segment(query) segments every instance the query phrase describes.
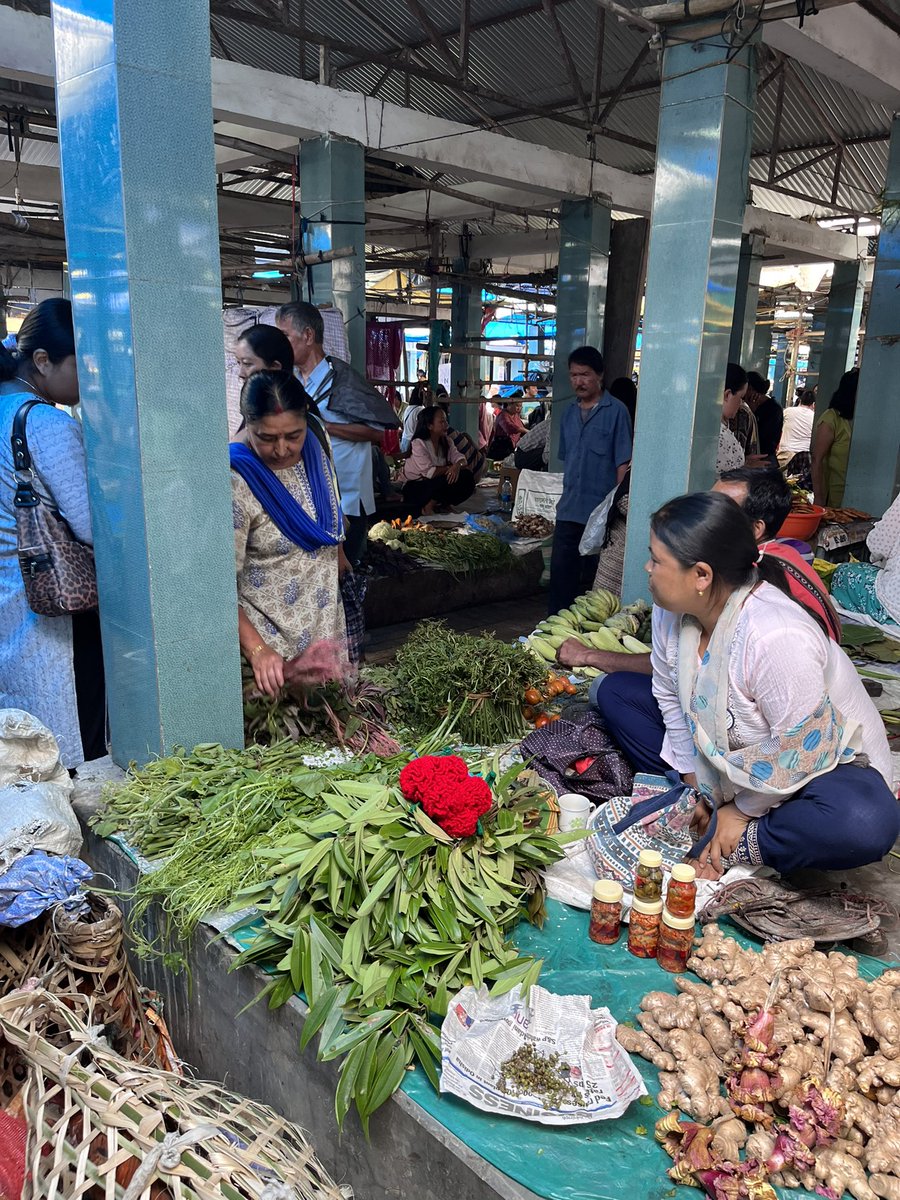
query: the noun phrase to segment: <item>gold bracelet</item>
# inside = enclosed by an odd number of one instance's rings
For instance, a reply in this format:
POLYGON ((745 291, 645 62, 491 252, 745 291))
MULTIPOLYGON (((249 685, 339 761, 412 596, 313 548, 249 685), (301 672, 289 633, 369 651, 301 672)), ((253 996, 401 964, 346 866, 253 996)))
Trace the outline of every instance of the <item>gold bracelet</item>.
POLYGON ((260 652, 264 651, 266 647, 264 643, 261 642, 249 653, 248 658, 251 660, 255 658, 260 652))

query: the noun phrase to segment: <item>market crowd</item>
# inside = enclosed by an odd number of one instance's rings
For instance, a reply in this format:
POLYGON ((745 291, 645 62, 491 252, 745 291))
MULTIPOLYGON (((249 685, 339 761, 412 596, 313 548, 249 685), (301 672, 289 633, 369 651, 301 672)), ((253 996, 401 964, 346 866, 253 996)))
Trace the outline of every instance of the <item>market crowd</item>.
MULTIPOLYGON (((818 502, 842 504, 858 376, 847 372, 818 423, 813 420, 814 393, 804 391, 787 412, 772 398, 767 379, 729 363, 724 381, 714 490, 673 500, 653 515, 648 569, 654 605, 652 655, 605 655, 568 642, 559 649, 562 663, 594 665, 606 673, 591 699, 636 771, 677 771, 697 789, 696 829, 708 832, 699 866, 714 875, 736 861, 761 862, 785 871, 801 865, 848 867, 879 858, 899 832, 890 758, 881 721, 840 643, 840 626, 830 596, 799 551, 777 537, 792 502, 786 476, 809 483, 818 502)), ((401 500, 416 516, 465 502, 490 457, 546 466, 553 417, 532 383, 514 396, 483 406, 481 444, 450 427, 445 399, 421 379, 401 422, 385 399, 341 360, 324 353, 322 316, 314 306, 295 302, 278 309, 275 326, 251 327, 238 341, 243 426, 229 447, 240 645, 247 683, 272 696, 295 684, 344 676, 361 640, 360 571, 377 489, 393 493, 393 483, 380 481, 379 449, 386 430, 402 431, 401 500), (536 404, 526 424, 522 404, 536 404)), ((68 768, 106 753, 106 717, 99 621, 95 610, 43 617, 30 608, 18 559, 12 426, 25 405, 34 487, 65 517, 72 540, 91 545, 90 511, 80 425, 70 414, 79 401, 71 307, 66 300, 48 300, 35 307, 21 326, 16 347, 0 354, 0 706, 26 709, 52 730, 68 768)), ((567 366, 572 402, 560 407, 558 445, 564 471, 552 549, 549 606, 556 613, 593 586, 620 592, 636 402, 635 384, 624 378, 606 387, 602 354, 588 345, 572 352, 567 366), (596 551, 584 554, 583 539, 599 508, 606 518, 596 551)), ((838 574, 841 602, 888 626, 900 617, 900 508, 896 503, 869 537, 873 560, 838 574)))

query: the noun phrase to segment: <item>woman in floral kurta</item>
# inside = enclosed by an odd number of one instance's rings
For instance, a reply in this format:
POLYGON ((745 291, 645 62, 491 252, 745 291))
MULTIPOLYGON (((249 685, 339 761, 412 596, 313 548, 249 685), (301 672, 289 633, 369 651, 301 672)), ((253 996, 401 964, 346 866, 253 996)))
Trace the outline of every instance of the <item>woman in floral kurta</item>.
MULTIPOLYGON (((261 690, 276 695, 284 681, 283 664, 321 640, 346 644, 344 613, 339 588, 339 571, 345 562, 340 544, 323 544, 304 549, 281 530, 241 473, 231 470, 241 648, 261 690)), ((249 447, 310 520, 341 535, 342 520, 332 461, 316 442, 320 504, 317 508, 303 446, 306 439, 305 393, 298 381, 285 373, 259 372, 246 382, 241 402, 247 423, 249 447), (258 406, 261 395, 273 411, 261 411, 258 406)))

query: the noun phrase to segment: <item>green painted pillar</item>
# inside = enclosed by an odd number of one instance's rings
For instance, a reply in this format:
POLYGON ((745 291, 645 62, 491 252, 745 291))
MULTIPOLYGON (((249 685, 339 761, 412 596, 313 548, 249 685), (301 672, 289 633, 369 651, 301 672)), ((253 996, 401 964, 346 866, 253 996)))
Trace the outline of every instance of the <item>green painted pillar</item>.
POLYGON ((864 296, 865 264, 860 260, 835 263, 826 315, 822 352, 819 367, 819 384, 816 407, 817 416, 826 410, 842 375, 854 365, 864 296))
POLYGON ((772 396, 784 407, 788 384, 786 374, 787 336, 783 333, 779 333, 776 337, 776 347, 774 379, 772 383, 772 396))
POLYGON ((434 393, 439 383, 439 370, 442 351, 450 346, 450 323, 444 320, 438 319, 429 322, 428 363, 427 371, 429 385, 434 393))
POLYGON ((754 370, 766 377, 768 376, 771 355, 773 322, 768 312, 762 315, 757 310, 757 319, 754 329, 751 349, 747 359, 743 364, 747 369, 754 370))
POLYGON ((682 493, 709 488, 714 478, 724 385, 732 328, 749 166, 755 97, 755 43, 744 47, 728 62, 724 62, 719 39, 669 46, 664 55, 642 350, 642 363, 629 508, 623 598, 629 601, 645 593, 649 516, 665 501, 682 493))
POLYGON ((559 471, 562 466, 558 454, 558 442, 564 406, 575 401, 569 386, 568 357, 572 350, 582 345, 603 346, 604 325, 611 231, 611 214, 609 205, 595 198, 562 201, 560 208, 560 244, 558 266, 556 332, 551 433, 550 471, 559 471))
POLYGON ((810 388, 818 385, 824 341, 826 318, 826 310, 823 308, 815 311, 812 322, 811 331, 812 335, 809 342, 810 350, 806 374, 806 386, 810 388))
POLYGON ((364 376, 366 369, 364 148, 358 143, 330 137, 303 140, 300 145, 300 189, 301 211, 305 231, 303 249, 306 254, 349 248, 354 255, 312 266, 312 301, 317 304, 331 303, 341 311, 347 332, 351 364, 364 376))
POLYGON ((747 369, 753 369, 749 362, 753 351, 762 264, 763 239, 757 236, 744 234, 742 238, 735 294, 735 304, 728 360, 739 363, 747 369))
MULTIPOLYGON (((479 394, 480 390, 475 381, 481 379, 481 359, 474 355, 457 355, 451 356, 450 423, 453 428, 467 432, 478 443, 479 404, 459 402, 460 394, 472 396, 479 394)), ((475 339, 480 338, 483 310, 481 284, 455 279, 452 286, 451 314, 452 344, 458 346, 469 346, 474 349, 480 344, 475 339)), ((470 264, 462 258, 454 263, 454 271, 458 274, 467 274, 470 264)))
POLYGON ((898 484, 898 448, 900 444, 900 116, 894 116, 877 251, 861 360, 859 385, 844 503, 880 516, 892 502, 898 484))
POLYGON ((95 548, 113 756, 121 766, 203 741, 242 746, 243 732, 231 496, 224 397, 224 357, 210 66, 208 5, 130 4, 114 0, 62 0, 52 5, 61 178, 95 548))

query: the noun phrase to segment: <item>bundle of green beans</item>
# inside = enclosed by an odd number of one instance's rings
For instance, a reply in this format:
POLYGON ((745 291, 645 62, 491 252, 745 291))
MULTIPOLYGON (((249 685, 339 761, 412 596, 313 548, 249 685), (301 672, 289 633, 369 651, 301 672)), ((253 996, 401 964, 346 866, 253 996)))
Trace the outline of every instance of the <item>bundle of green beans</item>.
MULTIPOLYGON (((126 783, 106 789, 104 810, 91 822, 102 837, 118 831, 147 858, 165 858, 159 869, 139 876, 130 917, 134 940, 140 953, 161 953, 173 970, 184 964, 175 943, 189 938, 202 918, 229 905, 240 890, 265 877, 265 866, 253 851, 278 840, 298 817, 313 817, 323 809, 322 795, 330 786, 329 770, 305 766, 303 759, 311 748, 287 741, 241 751, 229 750, 217 745, 198 746, 192 753, 171 756, 132 770, 126 783), (165 918, 158 942, 150 943, 142 933, 143 918, 152 902, 159 902, 165 918)), ((370 756, 332 767, 345 778, 361 777, 386 778, 384 762, 370 756)))
POLYGON ((436 728, 449 713, 455 715, 454 738, 465 745, 494 746, 519 738, 527 728, 522 714, 523 692, 540 682, 544 674, 537 660, 519 644, 508 644, 488 634, 477 636, 456 633, 439 621, 422 621, 399 652, 390 673, 393 685, 387 697, 392 717, 418 734, 436 728))
POLYGON ((273 972, 263 992, 272 1008, 284 1004, 297 991, 302 991, 311 1007, 302 1034, 301 1049, 319 1033, 318 1057, 325 1061, 343 1058, 334 1106, 341 1125, 353 1101, 366 1131, 370 1115, 398 1089, 408 1068, 416 1059, 436 1088, 441 1052, 439 1035, 432 1022, 445 1016, 450 998, 463 986, 489 984, 496 995, 520 985, 525 992, 540 977, 541 961, 520 957, 509 937, 523 913, 536 924, 544 919, 544 899, 539 872, 563 854, 559 840, 526 827, 526 816, 541 800, 535 788, 518 780, 520 764, 500 777, 496 759, 470 768, 494 781, 495 806, 482 818, 482 834, 456 842, 418 807, 407 804, 397 787, 366 780, 334 780, 319 818, 295 821, 293 831, 258 854, 268 865, 267 878, 238 897, 237 906, 254 905, 262 912, 265 926, 235 963, 260 962, 273 972))
POLYGON ((404 551, 420 559, 453 573, 465 573, 510 564, 512 556, 509 546, 491 534, 477 533, 463 535, 455 532, 427 532, 415 530, 398 530, 397 534, 404 551))

